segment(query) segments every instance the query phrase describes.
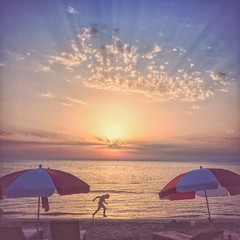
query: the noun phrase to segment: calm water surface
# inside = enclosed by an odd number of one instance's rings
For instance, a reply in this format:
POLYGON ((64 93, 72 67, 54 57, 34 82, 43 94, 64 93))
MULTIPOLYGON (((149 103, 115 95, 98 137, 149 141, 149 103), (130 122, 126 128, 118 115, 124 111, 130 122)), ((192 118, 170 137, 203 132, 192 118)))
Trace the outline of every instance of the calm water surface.
MULTIPOLYGON (((197 198, 193 200, 174 201, 160 200, 157 193, 174 177, 184 172, 197 168, 201 165, 204 167, 211 167, 224 168, 240 174, 240 168, 238 163, 191 163, 132 161, 75 161, 65 160, 38 161, 4 161, 0 162, 0 176, 16 171, 31 168, 37 168, 39 163, 44 166, 68 172, 75 175, 88 183, 91 187, 90 193, 65 196, 60 196, 56 194, 49 198, 50 207, 50 211, 46 213, 42 211, 43 218, 91 218, 93 213, 97 206, 97 201, 93 203, 92 199, 99 195, 110 193, 110 198, 108 199, 107 212, 108 217, 116 219, 120 218, 127 219, 160 218, 207 218, 207 211, 205 198, 197 198)), ((17 199, 3 199, 0 203, 1 208, 4 210, 4 217, 36 217, 37 211, 37 199, 33 198, 21 198, 17 199)), ((213 217, 222 218, 220 217, 240 218, 240 196, 227 197, 209 198, 210 208, 213 217)), ((102 217, 102 211, 96 215, 96 219, 102 217)))

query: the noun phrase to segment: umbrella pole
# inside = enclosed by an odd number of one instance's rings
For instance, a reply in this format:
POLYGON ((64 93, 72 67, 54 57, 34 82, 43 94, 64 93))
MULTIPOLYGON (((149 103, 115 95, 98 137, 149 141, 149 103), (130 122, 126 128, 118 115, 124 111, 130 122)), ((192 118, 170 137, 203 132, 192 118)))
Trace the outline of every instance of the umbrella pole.
POLYGON ((210 210, 208 201, 206 189, 205 191, 204 189, 206 201, 208 211, 209 219, 211 219, 210 210))
POLYGON ((39 223, 40 209, 40 197, 38 197, 38 207, 37 220, 37 230, 36 228, 37 232, 37 240, 39 239, 39 223))

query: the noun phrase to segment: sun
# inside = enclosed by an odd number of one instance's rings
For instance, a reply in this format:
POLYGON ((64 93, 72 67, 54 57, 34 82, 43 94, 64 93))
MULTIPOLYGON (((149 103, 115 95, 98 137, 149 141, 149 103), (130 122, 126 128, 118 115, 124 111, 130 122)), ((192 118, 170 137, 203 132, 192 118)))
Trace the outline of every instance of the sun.
POLYGON ((124 138, 123 137, 123 128, 121 126, 117 125, 113 125, 106 127, 106 129, 104 131, 104 133, 106 137, 107 138, 111 141, 118 139, 124 138))
POLYGON ((126 143, 126 131, 127 131, 122 125, 114 124, 107 124, 102 130, 102 136, 101 138, 103 142, 107 147, 112 148, 118 148, 126 143))
POLYGON ((138 114, 135 114, 135 108, 131 107, 131 105, 127 102, 109 102, 109 98, 106 103, 98 107, 92 116, 91 121, 89 125, 91 134, 97 138, 94 138, 104 145, 111 148, 124 148, 125 145, 129 144, 130 140, 135 139, 139 134, 139 129, 142 129, 139 126, 139 121, 138 114))

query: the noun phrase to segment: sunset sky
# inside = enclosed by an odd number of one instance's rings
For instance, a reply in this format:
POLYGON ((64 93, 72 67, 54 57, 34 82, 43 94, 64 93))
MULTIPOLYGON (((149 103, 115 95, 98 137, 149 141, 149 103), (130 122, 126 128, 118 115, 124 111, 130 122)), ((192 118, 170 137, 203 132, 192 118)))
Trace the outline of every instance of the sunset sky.
POLYGON ((1 159, 112 159, 214 161, 240 160, 240 0, 234 0, 111 0, 53 0, 49 1, 17 0, 2 0, 0 8, 0 94, 0 121, 1 159))

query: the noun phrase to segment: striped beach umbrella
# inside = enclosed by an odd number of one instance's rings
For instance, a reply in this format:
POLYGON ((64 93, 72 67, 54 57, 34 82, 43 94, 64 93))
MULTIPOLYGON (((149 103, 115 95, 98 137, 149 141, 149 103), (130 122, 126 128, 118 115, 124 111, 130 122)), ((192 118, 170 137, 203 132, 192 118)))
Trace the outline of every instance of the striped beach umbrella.
POLYGON ((211 168, 204 168, 200 167, 200 169, 193 170, 182 174, 176 177, 172 180, 158 193, 161 200, 175 200, 194 199, 196 196, 205 197, 208 211, 209 219, 211 219, 210 210, 209 208, 208 197, 231 196, 240 194, 240 175, 233 172, 225 169, 211 168))
POLYGON ((40 197, 42 200, 42 204, 46 212, 49 209, 47 197, 52 196, 55 192, 62 196, 65 195, 84 193, 88 193, 90 190, 90 186, 85 182, 72 174, 57 170, 47 168, 43 168, 40 164, 38 169, 29 169, 11 173, 0 178, 0 185, 3 191, 2 195, 8 198, 16 198, 33 197, 37 197, 38 199, 37 228, 39 224, 40 206, 40 197))

